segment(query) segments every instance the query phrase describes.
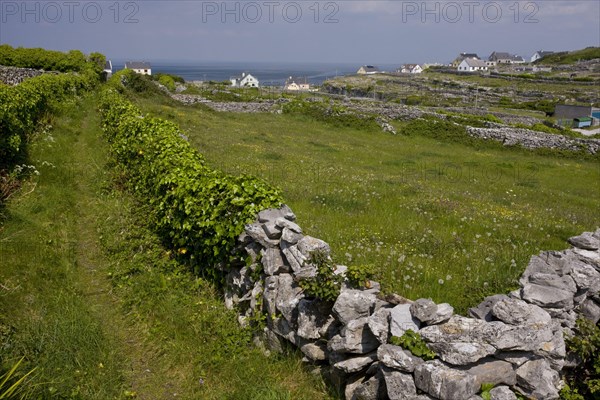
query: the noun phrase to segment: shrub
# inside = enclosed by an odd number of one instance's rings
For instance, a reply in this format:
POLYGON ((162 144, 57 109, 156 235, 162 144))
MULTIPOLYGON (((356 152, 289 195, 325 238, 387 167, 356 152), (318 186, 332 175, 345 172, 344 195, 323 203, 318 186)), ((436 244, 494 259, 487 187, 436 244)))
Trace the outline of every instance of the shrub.
POLYGON ((401 337, 393 336, 390 339, 390 343, 401 347, 406 350, 409 350, 412 354, 425 360, 431 360, 435 358, 436 354, 427 346, 425 342, 419 334, 410 329, 408 329, 401 337))
POLYGON ((308 263, 317 267, 317 273, 315 277, 303 279, 299 280, 299 285, 307 296, 330 302, 335 301, 339 295, 343 278, 341 275, 335 274, 335 267, 329 257, 323 251, 315 251, 311 253, 308 263))
POLYGON ((38 48, 14 48, 9 45, 5 44, 0 46, 0 65, 11 66, 26 68, 42 69, 48 71, 71 72, 82 72, 88 70, 92 70, 99 74, 104 67, 105 57, 99 53, 91 53, 89 57, 78 50, 72 50, 66 53, 38 48))
POLYGON ((10 170, 16 163, 25 161, 27 154, 27 146, 28 136, 35 128, 38 121, 43 114, 49 110, 50 105, 70 95, 76 94, 91 88, 98 83, 98 76, 89 71, 82 74, 43 75, 29 79, 16 86, 0 85, 0 170, 10 170))
POLYGON ((570 385, 567 385, 561 392, 561 398, 569 400, 584 399, 600 399, 600 328, 596 324, 585 318, 581 317, 577 320, 576 329, 576 334, 566 339, 567 349, 577 355, 582 361, 580 365, 573 371, 569 375, 570 385))
MULTIPOLYGON (((240 257, 233 252, 238 237, 244 229, 244 225, 252 221, 260 210, 281 205, 280 192, 256 178, 248 176, 233 177, 212 169, 206 165, 203 157, 185 140, 178 126, 170 122, 142 115, 141 111, 113 89, 109 88, 102 93, 100 105, 103 128, 108 139, 112 153, 127 175, 129 188, 143 201, 150 205, 149 223, 159 234, 168 246, 176 250, 177 254, 191 264, 197 273, 207 274, 214 278, 222 278, 221 268, 240 257)), ((110 82, 114 87, 120 78, 117 74, 110 82)))
POLYGON ((334 125, 332 126, 346 127, 363 130, 379 129, 375 121, 375 116, 371 115, 358 115, 348 111, 343 107, 338 105, 319 102, 315 102, 300 100, 294 100, 285 104, 282 109, 284 113, 291 114, 296 114, 308 116, 319 121, 334 125))

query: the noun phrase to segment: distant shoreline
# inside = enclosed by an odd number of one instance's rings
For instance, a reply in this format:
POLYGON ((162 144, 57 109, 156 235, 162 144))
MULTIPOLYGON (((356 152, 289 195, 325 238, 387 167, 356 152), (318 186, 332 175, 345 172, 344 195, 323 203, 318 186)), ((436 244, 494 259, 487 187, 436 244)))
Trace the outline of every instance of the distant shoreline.
MULTIPOLYGON (((322 63, 293 63, 239 62, 170 62, 166 61, 160 62, 150 62, 153 73, 167 73, 182 77, 186 82, 199 81, 227 81, 233 76, 239 75, 243 72, 249 72, 258 79, 262 86, 282 86, 290 76, 304 79, 312 85, 321 85, 325 80, 340 76, 354 74, 361 65, 342 63, 338 64, 322 63)), ((123 69, 125 60, 112 60, 115 71, 123 69)), ((380 65, 385 68, 399 68, 396 64, 392 65, 380 65)))

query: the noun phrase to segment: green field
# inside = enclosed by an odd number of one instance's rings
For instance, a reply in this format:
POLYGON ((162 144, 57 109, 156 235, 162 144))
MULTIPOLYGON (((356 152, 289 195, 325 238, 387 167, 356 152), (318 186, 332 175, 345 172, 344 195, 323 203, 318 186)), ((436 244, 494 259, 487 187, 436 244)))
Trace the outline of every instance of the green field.
POLYGON ((489 294, 507 291, 514 287, 530 256, 544 250, 565 248, 567 237, 600 226, 600 165, 597 159, 551 156, 518 149, 506 149, 496 144, 477 143, 469 145, 417 135, 389 135, 380 131, 337 127, 301 115, 273 114, 239 114, 217 113, 198 106, 183 106, 165 99, 138 99, 141 107, 148 112, 179 123, 192 143, 212 165, 234 174, 254 174, 283 189, 284 197, 298 216, 305 233, 324 239, 331 244, 335 262, 353 265, 373 265, 386 291, 393 291, 411 298, 430 297, 439 302, 448 301, 463 312, 489 294))

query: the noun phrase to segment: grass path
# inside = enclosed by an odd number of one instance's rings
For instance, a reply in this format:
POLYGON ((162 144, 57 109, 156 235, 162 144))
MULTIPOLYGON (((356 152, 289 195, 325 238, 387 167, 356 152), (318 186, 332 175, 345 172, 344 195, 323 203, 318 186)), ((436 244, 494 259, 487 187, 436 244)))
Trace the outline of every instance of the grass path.
POLYGON ((190 274, 170 256, 144 225, 145 208, 124 192, 114 190, 107 149, 101 135, 94 96, 64 105, 61 116, 52 120, 53 129, 39 134, 32 146, 31 157, 39 172, 13 199, 7 210, 7 217, 0 227, 0 367, 7 369, 20 358, 25 357, 20 373, 37 368, 26 388, 34 398, 95 399, 331 399, 320 378, 306 371, 297 355, 268 357, 251 345, 252 333, 239 327, 234 314, 224 309, 220 296, 211 285, 190 274))

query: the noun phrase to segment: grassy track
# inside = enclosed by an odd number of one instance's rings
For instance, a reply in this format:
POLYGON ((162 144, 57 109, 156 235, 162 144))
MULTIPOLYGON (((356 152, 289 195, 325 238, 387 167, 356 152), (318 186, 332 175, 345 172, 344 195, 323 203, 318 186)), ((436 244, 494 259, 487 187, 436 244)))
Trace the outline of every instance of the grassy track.
POLYGON ((482 144, 477 147, 425 137, 418 134, 393 136, 377 130, 372 131, 335 127, 301 116, 266 114, 235 114, 210 112, 200 107, 186 107, 164 100, 153 98, 140 101, 142 107, 152 113, 179 123, 194 144, 212 164, 234 174, 247 173, 259 176, 283 189, 285 199, 298 215, 300 223, 309 234, 323 239, 331 243, 337 262, 348 264, 373 264, 386 288, 412 298, 430 297, 437 301, 449 301, 463 312, 486 295, 510 290, 532 254, 548 249, 563 249, 569 236, 600 226, 600 165, 597 160, 582 160, 541 155, 522 150, 506 149, 497 144, 482 144))
POLYGON ((164 250, 157 239, 144 225, 144 207, 126 194, 112 189, 115 178, 107 167, 108 159, 92 97, 64 104, 61 116, 52 119, 53 129, 38 136, 32 148, 32 158, 39 171, 12 200, 5 220, 0 227, 0 361, 5 369, 25 355, 21 373, 37 368, 25 389, 35 398, 112 399, 136 398, 145 399, 331 399, 320 378, 306 371, 297 355, 267 357, 251 345, 252 333, 238 326, 235 314, 224 309, 220 296, 211 285, 191 275, 164 250))

